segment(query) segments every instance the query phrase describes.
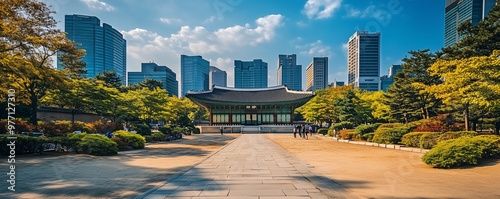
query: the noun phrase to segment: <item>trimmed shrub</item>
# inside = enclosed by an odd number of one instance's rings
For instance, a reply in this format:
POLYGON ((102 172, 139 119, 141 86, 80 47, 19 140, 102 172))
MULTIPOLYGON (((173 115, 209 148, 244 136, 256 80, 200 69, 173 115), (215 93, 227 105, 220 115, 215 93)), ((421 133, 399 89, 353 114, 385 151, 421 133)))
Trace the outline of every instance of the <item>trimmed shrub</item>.
POLYGON ((146 143, 150 143, 154 141, 152 135, 144 135, 143 137, 145 138, 146 142, 146 143))
POLYGON ((66 134, 74 132, 72 130, 72 125, 70 121, 66 121, 62 120, 63 121, 58 121, 44 122, 39 124, 39 129, 43 132, 45 136, 49 137, 60 136, 66 136, 66 134))
POLYGON ((394 128, 404 126, 402 123, 383 123, 385 124, 381 124, 378 128, 394 128))
POLYGON ((420 120, 418 124, 416 124, 416 126, 414 130, 414 132, 442 132, 444 124, 439 120, 436 119, 438 118, 432 118, 430 119, 426 119, 420 120))
MULTIPOLYGON (((329 131, 329 129, 325 128, 322 128, 318 129, 317 133, 319 134, 326 135, 329 131)), ((331 136, 330 134, 329 136, 331 136)))
POLYGON ((193 130, 193 134, 200 134, 200 132, 201 132, 199 128, 195 127, 193 130))
POLYGON ((410 132, 412 128, 410 127, 404 126, 400 126, 396 128, 383 128, 382 125, 375 131, 375 133, 372 141, 377 143, 394 144, 401 142, 401 140, 402 136, 410 132))
POLYGON ((151 135, 152 131, 151 133, 151 129, 148 125, 142 124, 135 124, 133 128, 138 134, 143 135, 151 135))
POLYGON ((89 125, 91 131, 90 133, 100 134, 104 134, 107 132, 113 132, 119 130, 123 130, 123 126, 121 123, 109 122, 101 121, 97 121, 90 124, 89 125))
POLYGON ((168 125, 165 125, 163 126, 158 129, 161 133, 166 134, 170 134, 168 133, 172 132, 172 128, 168 125))
MULTIPOLYGON (((15 155, 26 154, 40 153, 41 154, 43 152, 44 146, 47 142, 47 138, 43 137, 36 137, 24 136, 16 135, 17 139, 15 141, 15 155)), ((0 136, 0 155, 5 156, 9 155, 10 153, 10 146, 7 144, 10 144, 10 141, 14 141, 8 139, 7 136, 0 136)))
POLYGON ((94 134, 85 134, 81 140, 78 145, 81 150, 83 153, 87 153, 92 155, 103 156, 112 155, 116 155, 118 151, 118 144, 112 140, 102 135, 94 134))
POLYGON ((464 165, 476 165, 480 159, 500 155, 500 137, 496 136, 478 136, 474 137, 464 136, 454 139, 440 142, 422 157, 423 162, 434 167, 441 168, 449 168, 464 165))
POLYGON ((420 139, 420 143, 419 147, 425 149, 430 149, 435 146, 438 142, 438 138, 440 137, 441 133, 437 132, 427 132, 423 134, 420 139))
POLYGON ((342 139, 349 140, 353 140, 359 138, 357 133, 356 133, 354 129, 348 129, 344 130, 340 130, 340 136, 342 139))
POLYGON ((458 131, 456 132, 448 132, 441 134, 442 135, 438 138, 438 142, 448 140, 455 139, 464 136, 477 136, 478 134, 477 132, 473 131, 458 131))
POLYGON ((165 134, 161 132, 155 132, 154 134, 153 132, 151 136, 153 141, 164 141, 165 139, 165 134))
POLYGON ((370 142, 372 141, 375 133, 366 133, 368 134, 364 134, 362 138, 362 139, 367 141, 370 142))
POLYGON ((127 143, 122 140, 121 138, 117 137, 112 137, 111 140, 115 142, 117 144, 118 150, 122 151, 129 150, 130 150, 130 148, 127 143))
POLYGON ((401 138, 401 143, 408 147, 420 147, 420 141, 423 134, 428 133, 426 132, 413 132, 403 135, 402 140, 401 138))
POLYGON ((374 123, 376 124, 365 124, 359 125, 359 126, 355 128, 355 132, 358 134, 361 139, 366 140, 364 135, 366 134, 375 132, 375 130, 382 124, 378 123, 374 123))
POLYGON ((114 131, 115 137, 119 137, 121 139, 125 142, 126 142, 128 146, 132 147, 134 149, 141 149, 145 147, 145 143, 146 141, 144 137, 138 134, 136 134, 122 130, 114 131))
POLYGON ((332 128, 337 130, 346 129, 352 129, 354 126, 354 124, 350 122, 338 122, 340 123, 336 123, 332 125, 332 128))

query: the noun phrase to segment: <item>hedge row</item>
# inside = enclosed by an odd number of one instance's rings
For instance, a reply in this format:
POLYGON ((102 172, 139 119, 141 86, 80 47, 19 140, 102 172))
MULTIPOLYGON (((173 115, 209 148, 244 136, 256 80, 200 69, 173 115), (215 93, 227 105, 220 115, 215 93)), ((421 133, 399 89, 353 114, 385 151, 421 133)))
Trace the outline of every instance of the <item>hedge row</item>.
POLYGON ((359 126, 355 128, 355 132, 357 133, 358 137, 362 139, 363 140, 367 140, 371 138, 373 138, 373 134, 369 134, 372 133, 374 133, 376 130, 381 124, 379 123, 376 123, 372 124, 365 124, 359 125, 359 126))
POLYGON ((133 149, 141 149, 145 147, 145 145, 146 139, 142 136, 138 134, 137 134, 122 130, 120 130, 114 132, 114 135, 119 138, 123 141, 129 146, 133 149))
POLYGON ((395 124, 383 124, 379 126, 375 132, 373 137, 372 142, 388 144, 396 144, 400 142, 403 136, 404 135, 408 133, 412 130, 412 127, 403 125, 395 124))
POLYGON ((448 168, 466 165, 476 165, 481 159, 500 155, 500 137, 489 135, 482 135, 473 137, 468 136, 464 136, 454 139, 440 142, 432 149, 423 156, 422 159, 426 164, 439 168, 448 168))
POLYGON ((476 132, 472 131, 462 131, 460 132, 449 132, 445 133, 433 132, 412 132, 404 135, 401 142, 407 146, 412 147, 418 147, 426 149, 429 149, 435 146, 438 142, 447 140, 454 139, 464 136, 475 136, 479 135, 476 132))

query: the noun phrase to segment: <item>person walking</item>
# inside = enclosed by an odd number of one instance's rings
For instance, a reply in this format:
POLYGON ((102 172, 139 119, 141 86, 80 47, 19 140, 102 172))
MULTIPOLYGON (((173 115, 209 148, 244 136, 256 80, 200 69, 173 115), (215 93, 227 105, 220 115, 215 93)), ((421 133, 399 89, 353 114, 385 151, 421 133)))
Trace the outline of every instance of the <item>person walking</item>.
POLYGON ((294 126, 293 133, 294 138, 296 138, 297 128, 297 126, 294 126))
POLYGON ((225 127, 221 126, 220 129, 220 134, 223 135, 223 128, 225 127))

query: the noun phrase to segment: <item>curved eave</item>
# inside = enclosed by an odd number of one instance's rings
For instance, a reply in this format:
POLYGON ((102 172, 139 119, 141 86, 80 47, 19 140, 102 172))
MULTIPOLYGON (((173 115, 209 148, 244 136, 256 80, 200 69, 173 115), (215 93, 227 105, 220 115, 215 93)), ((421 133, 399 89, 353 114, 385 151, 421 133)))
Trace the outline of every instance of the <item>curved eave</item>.
POLYGON ((294 100, 286 101, 265 102, 243 102, 223 101, 217 101, 202 99, 195 97, 195 95, 190 95, 192 96, 185 96, 195 103, 199 105, 204 107, 209 108, 210 105, 269 105, 280 104, 284 104, 289 105, 287 104, 292 104, 297 105, 294 107, 298 107, 306 103, 311 99, 315 96, 314 95, 294 100))

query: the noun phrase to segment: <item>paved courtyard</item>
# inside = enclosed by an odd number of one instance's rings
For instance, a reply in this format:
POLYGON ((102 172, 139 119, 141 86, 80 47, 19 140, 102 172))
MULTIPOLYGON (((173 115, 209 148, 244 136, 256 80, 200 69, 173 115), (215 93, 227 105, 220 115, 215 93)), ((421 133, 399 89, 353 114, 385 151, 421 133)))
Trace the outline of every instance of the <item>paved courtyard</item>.
POLYGON ((144 195, 144 198, 152 199, 169 198, 248 198, 257 199, 290 198, 298 199, 307 198, 353 198, 335 183, 328 179, 314 173, 314 169, 298 159, 287 151, 269 140, 262 134, 244 134, 190 170, 172 179, 166 184, 144 195))

